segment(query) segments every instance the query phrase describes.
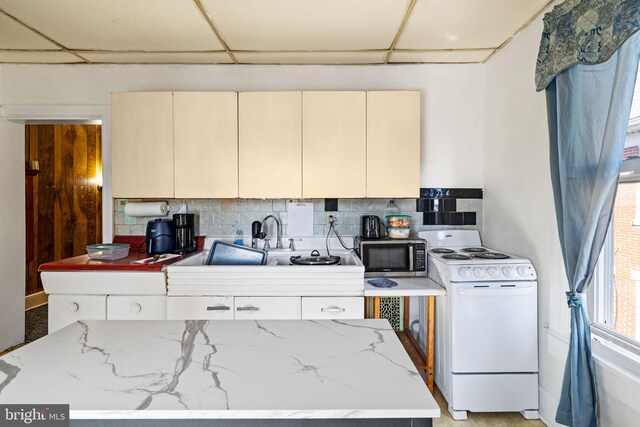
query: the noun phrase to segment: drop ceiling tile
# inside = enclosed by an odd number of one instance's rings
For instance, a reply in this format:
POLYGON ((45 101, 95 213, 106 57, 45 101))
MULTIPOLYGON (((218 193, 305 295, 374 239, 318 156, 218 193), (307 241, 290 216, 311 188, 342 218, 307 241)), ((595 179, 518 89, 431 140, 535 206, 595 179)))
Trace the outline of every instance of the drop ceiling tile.
POLYGON ((74 55, 63 51, 55 52, 48 52, 36 51, 32 52, 22 51, 0 51, 0 63, 73 63, 84 62, 74 55))
POLYGON ((511 36, 547 5, 548 0, 417 0, 415 7, 396 46, 403 49, 440 49, 463 48, 492 48, 499 47, 511 36))
POLYGON ((393 51, 389 63, 470 63, 468 62, 477 63, 482 62, 495 51, 492 49, 481 50, 472 50, 468 51, 460 50, 438 51, 393 51))
POLYGON ((392 42, 405 14, 409 0, 273 0, 267 1, 245 0, 202 0, 203 4, 213 18, 224 39, 232 50, 339 50, 388 49, 392 42))
POLYGON ((386 55, 386 51, 378 51, 374 52, 268 52, 233 52, 239 63, 252 64, 379 64, 383 63, 386 55))
POLYGON ((144 64, 209 64, 232 63, 231 59, 225 51, 204 53, 198 52, 162 53, 155 52, 151 53, 145 52, 141 53, 135 52, 79 52, 77 53, 91 62, 102 63, 121 63, 144 64))
POLYGON ((219 50, 223 48, 192 0, 45 0, 0 0, 0 8, 70 49, 91 50, 140 50, 155 51, 204 50, 219 50))
POLYGON ((4 14, 0 13, 0 49, 59 49, 59 47, 4 14))

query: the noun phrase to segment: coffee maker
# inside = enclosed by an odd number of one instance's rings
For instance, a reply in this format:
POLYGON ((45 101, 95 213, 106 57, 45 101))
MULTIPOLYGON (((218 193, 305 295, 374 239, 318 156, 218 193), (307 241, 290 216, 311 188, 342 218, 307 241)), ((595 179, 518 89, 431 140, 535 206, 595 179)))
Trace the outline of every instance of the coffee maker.
POLYGON ((195 213, 182 213, 173 215, 173 220, 175 227, 175 252, 180 253, 193 252, 196 248, 196 243, 194 227, 195 227, 195 213))
POLYGON ((172 252, 175 248, 175 240, 174 221, 167 219, 154 219, 149 221, 148 220, 146 232, 146 245, 148 254, 164 254, 172 252))

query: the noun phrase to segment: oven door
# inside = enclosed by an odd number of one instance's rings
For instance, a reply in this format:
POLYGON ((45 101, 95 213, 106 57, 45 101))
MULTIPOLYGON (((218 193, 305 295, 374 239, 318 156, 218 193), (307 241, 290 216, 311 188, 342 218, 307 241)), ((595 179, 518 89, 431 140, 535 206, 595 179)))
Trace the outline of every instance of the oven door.
POLYGON ((366 272, 375 273, 396 273, 400 274, 413 272, 414 268, 413 263, 413 245, 407 244, 386 244, 377 243, 375 244, 364 244, 362 248, 362 259, 366 272))
POLYGON ((538 372, 537 329, 537 289, 536 282, 531 282, 457 283, 447 285, 447 295, 451 304, 451 370, 455 373, 517 373, 538 372))

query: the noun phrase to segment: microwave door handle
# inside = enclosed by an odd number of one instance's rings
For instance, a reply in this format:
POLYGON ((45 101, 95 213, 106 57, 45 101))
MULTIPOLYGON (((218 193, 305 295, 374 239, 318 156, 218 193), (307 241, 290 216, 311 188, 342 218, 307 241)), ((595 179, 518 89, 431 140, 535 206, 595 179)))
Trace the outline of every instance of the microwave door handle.
POLYGON ((413 245, 409 245, 409 272, 413 272, 414 270, 414 249, 413 245))

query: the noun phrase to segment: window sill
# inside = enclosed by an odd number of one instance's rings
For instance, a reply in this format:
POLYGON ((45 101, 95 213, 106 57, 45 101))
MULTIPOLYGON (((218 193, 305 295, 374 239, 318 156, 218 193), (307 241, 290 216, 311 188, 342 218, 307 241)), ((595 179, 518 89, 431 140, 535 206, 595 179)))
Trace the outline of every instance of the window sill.
MULTIPOLYGON (((604 338, 592 333, 592 353, 595 361, 599 364, 619 372, 623 375, 631 377, 640 383, 640 357, 630 352, 615 344, 608 341, 604 338)), ((549 328, 545 328, 549 335, 569 346, 569 333, 566 331, 560 331, 549 328)))

